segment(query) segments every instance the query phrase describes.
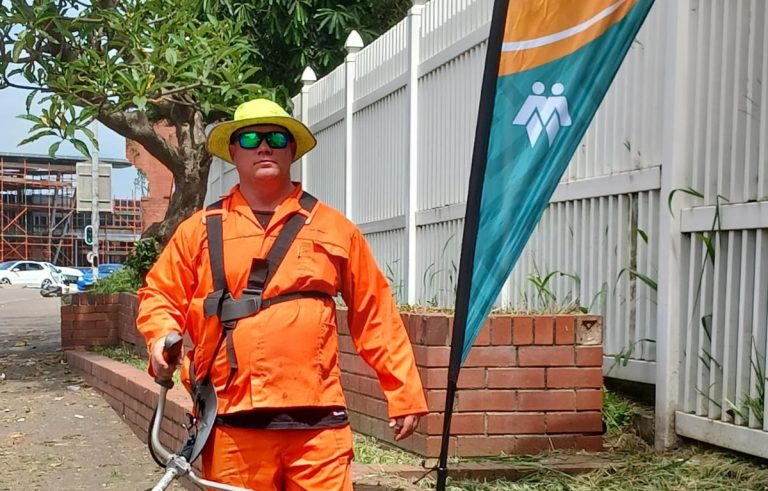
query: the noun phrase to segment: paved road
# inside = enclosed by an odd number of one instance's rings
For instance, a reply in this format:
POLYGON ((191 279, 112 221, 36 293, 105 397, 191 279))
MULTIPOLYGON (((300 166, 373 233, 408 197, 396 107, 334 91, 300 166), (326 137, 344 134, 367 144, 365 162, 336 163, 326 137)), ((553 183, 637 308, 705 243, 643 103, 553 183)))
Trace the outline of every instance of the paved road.
POLYGON ((146 448, 105 401, 65 364, 59 346, 59 298, 42 298, 36 289, 5 287, 0 290, 0 490, 93 490, 97 489, 132 490, 149 489, 159 476, 156 465, 151 461, 146 448))

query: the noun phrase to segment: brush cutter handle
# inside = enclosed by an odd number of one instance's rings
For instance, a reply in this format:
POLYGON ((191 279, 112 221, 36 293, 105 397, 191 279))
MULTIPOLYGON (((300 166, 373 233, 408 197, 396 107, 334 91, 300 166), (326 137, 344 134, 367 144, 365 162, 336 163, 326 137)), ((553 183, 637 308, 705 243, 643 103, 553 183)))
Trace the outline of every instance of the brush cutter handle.
MULTIPOLYGON (((163 349, 163 356, 166 362, 174 363, 178 363, 181 353, 183 338, 177 333, 172 331, 165 339, 163 349)), ((174 384, 172 379, 164 379, 156 376, 155 382, 164 387, 171 389, 174 384)))
MULTIPOLYGON (((153 489, 153 491, 162 491, 168 488, 175 479, 184 476, 196 484, 204 488, 226 491, 251 491, 247 489, 207 480, 197 476, 184 456, 172 453, 160 443, 160 429, 166 403, 167 391, 173 387, 173 381, 155 378, 155 382, 161 385, 158 401, 151 424, 149 438, 150 451, 158 462, 166 468, 165 474, 153 489)), ((182 337, 177 333, 173 332, 165 338, 163 349, 163 356, 166 361, 172 363, 178 363, 182 347, 182 337)))
POLYGON ((166 361, 176 361, 180 357, 183 339, 177 332, 173 332, 166 336, 164 343, 164 349, 163 351, 166 361))
POLYGON ((158 483, 152 488, 152 491, 163 491, 167 489, 171 484, 173 480, 177 477, 178 473, 175 468, 169 468, 158 483))

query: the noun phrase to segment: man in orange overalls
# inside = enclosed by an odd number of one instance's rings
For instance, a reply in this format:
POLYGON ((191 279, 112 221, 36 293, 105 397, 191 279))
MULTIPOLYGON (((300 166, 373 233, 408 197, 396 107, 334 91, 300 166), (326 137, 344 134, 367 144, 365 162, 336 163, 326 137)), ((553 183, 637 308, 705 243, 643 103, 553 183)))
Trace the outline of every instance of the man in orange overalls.
POLYGON ((352 437, 341 387, 334 297, 340 292, 347 306, 349 329, 358 352, 376 372, 388 403, 390 422, 396 441, 411 435, 427 407, 411 346, 389 288, 360 230, 337 211, 315 200, 290 179, 290 165, 317 144, 309 129, 271 101, 256 99, 238 106, 234 120, 216 125, 208 136, 208 151, 235 165, 241 181, 217 205, 193 214, 178 227, 139 291, 140 306, 136 325, 146 338, 151 357, 150 374, 168 378, 177 366, 163 359, 163 339, 171 332, 187 333, 195 346, 183 359, 182 377, 187 387, 205 379, 218 398, 218 418, 202 455, 205 478, 255 490, 351 490, 352 437))

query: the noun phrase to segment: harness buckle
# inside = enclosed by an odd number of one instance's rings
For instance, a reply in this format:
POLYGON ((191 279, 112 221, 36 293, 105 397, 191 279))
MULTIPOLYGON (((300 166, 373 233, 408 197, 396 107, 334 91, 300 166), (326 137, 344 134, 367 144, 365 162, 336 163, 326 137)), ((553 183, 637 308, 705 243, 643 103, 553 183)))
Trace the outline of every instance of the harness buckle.
POLYGON ((261 298, 263 294, 263 289, 261 288, 250 288, 246 287, 246 288, 242 290, 242 294, 245 295, 257 297, 261 298))
POLYGON ((246 288, 242 293, 239 299, 235 299, 228 292, 221 305, 221 309, 218 314, 220 320, 226 329, 234 329, 234 321, 256 314, 261 310, 263 304, 262 297, 262 289, 250 289, 246 288), (232 323, 232 327, 228 327, 228 323, 232 323))
POLYGON ((222 306, 227 300, 231 299, 231 295, 229 291, 225 290, 216 290, 208 295, 204 301, 204 313, 205 317, 210 317, 214 315, 218 315, 221 311, 222 306))
POLYGON ((250 288, 246 287, 242 292, 241 296, 240 301, 244 301, 253 302, 255 305, 255 313, 257 313, 261 310, 263 303, 263 288, 250 288))

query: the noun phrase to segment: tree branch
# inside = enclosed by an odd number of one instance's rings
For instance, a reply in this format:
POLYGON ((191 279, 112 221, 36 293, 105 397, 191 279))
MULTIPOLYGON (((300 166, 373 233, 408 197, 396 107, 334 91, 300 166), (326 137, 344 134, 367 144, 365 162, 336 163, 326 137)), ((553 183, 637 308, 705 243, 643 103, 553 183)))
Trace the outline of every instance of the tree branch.
POLYGON ((73 24, 80 22, 80 23, 103 24, 103 19, 90 18, 86 17, 67 17, 61 16, 61 20, 67 21, 73 24))
POLYGON ((163 90, 160 90, 160 96, 156 99, 150 99, 154 102, 159 102, 161 99, 170 95, 190 90, 201 87, 204 85, 202 82, 195 82, 197 83, 187 85, 182 87, 175 88, 167 91, 163 90))
POLYGON ((99 114, 98 120, 114 131, 141 144, 147 151, 169 168, 175 177, 184 175, 184 163, 182 154, 166 140, 156 133, 154 126, 143 111, 118 111, 116 112, 103 112, 99 114))
POLYGON ((2 80, 0 80, 0 89, 9 88, 9 87, 14 88, 25 90, 36 90, 42 92, 55 92, 48 88, 43 87, 39 87, 29 86, 18 84, 11 82, 6 78, 2 76, 2 80))
POLYGON ((100 0, 102 1, 97 1, 93 2, 93 6, 97 8, 105 10, 108 9, 112 9, 116 7, 119 2, 118 0, 100 0))

